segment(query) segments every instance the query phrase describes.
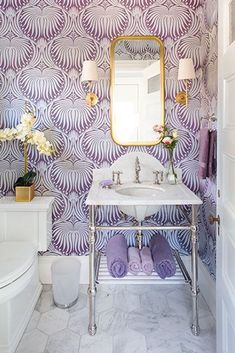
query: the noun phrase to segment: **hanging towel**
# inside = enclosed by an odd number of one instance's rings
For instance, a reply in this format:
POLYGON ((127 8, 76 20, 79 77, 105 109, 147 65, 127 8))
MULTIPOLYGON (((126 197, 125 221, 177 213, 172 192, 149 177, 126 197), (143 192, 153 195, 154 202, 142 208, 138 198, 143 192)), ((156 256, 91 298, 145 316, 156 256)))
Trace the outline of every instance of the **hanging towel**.
POLYGON ((162 279, 175 275, 176 271, 176 266, 175 262, 170 245, 169 245, 167 240, 161 235, 156 235, 151 239, 150 243, 150 247, 152 255, 153 261, 154 269, 162 279))
POLYGON ((208 167, 207 176, 210 178, 214 175, 216 174, 216 162, 217 158, 216 153, 217 155, 216 146, 217 134, 216 130, 212 130, 209 134, 209 150, 208 167))
POLYGON ((111 276, 116 278, 120 278, 124 277, 127 273, 128 271, 127 242, 124 236, 122 235, 116 235, 109 239, 106 249, 107 265, 108 269, 111 276))
POLYGON ((143 272, 147 275, 151 275, 151 274, 153 271, 153 262, 151 252, 149 247, 143 247, 140 252, 141 263, 143 272))
POLYGON ((128 250, 128 262, 129 272, 133 274, 134 275, 138 275, 138 274, 141 270, 141 261, 140 256, 139 249, 134 247, 129 247, 128 250))
POLYGON ((199 174, 198 172, 200 178, 205 179, 207 176, 208 167, 209 149, 209 131, 207 127, 200 129, 200 139, 199 144, 200 142, 199 151, 199 174))

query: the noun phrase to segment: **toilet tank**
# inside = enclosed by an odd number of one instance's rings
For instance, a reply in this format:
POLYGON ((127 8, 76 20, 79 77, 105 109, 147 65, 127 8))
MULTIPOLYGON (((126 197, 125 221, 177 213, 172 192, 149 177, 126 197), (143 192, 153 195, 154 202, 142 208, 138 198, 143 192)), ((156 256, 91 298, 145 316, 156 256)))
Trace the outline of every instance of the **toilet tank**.
POLYGON ((46 251, 51 241, 52 231, 52 206, 54 199, 53 197, 36 197, 30 202, 16 202, 14 197, 4 197, 0 199, 0 241, 29 241, 37 247, 38 251, 46 251))

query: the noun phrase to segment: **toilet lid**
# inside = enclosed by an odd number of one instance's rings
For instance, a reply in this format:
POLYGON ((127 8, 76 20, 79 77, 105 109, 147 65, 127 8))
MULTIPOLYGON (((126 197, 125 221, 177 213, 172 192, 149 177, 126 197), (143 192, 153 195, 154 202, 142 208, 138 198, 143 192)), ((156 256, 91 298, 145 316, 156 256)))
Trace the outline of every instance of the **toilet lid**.
POLYGON ((31 266, 37 254, 36 248, 29 242, 21 242, 23 241, 16 242, 14 241, 8 242, 0 242, 0 288, 4 287, 8 285, 14 281, 26 272, 31 266))

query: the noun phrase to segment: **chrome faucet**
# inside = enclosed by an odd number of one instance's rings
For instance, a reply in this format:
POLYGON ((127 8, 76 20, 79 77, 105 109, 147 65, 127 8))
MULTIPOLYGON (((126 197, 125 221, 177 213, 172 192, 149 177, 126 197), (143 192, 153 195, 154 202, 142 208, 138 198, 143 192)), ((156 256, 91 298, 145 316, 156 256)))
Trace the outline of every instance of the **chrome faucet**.
POLYGON ((135 183, 140 183, 140 179, 139 178, 141 169, 139 159, 140 158, 136 157, 135 164, 135 183))
POLYGON ((124 173, 120 171, 115 172, 114 170, 112 173, 112 181, 115 182, 115 175, 117 175, 116 181, 116 185, 121 185, 122 183, 121 182, 120 175, 124 173))

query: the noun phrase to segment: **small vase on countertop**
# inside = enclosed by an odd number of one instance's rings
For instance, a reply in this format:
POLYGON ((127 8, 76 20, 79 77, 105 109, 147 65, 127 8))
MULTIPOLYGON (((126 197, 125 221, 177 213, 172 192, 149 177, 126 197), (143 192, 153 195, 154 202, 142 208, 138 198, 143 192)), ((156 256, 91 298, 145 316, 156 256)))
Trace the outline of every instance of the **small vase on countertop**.
POLYGON ((173 159, 173 150, 169 149, 168 148, 169 159, 167 163, 166 174, 166 178, 168 182, 168 183, 173 185, 177 183, 177 173, 175 171, 173 159))
POLYGON ((166 170, 166 178, 169 184, 176 184, 177 182, 177 175, 174 168, 173 157, 173 152, 175 147, 176 147, 178 140, 178 135, 177 130, 170 127, 164 126, 166 125, 154 125, 153 129, 158 135, 158 137, 166 150, 168 151, 168 164, 166 170))

